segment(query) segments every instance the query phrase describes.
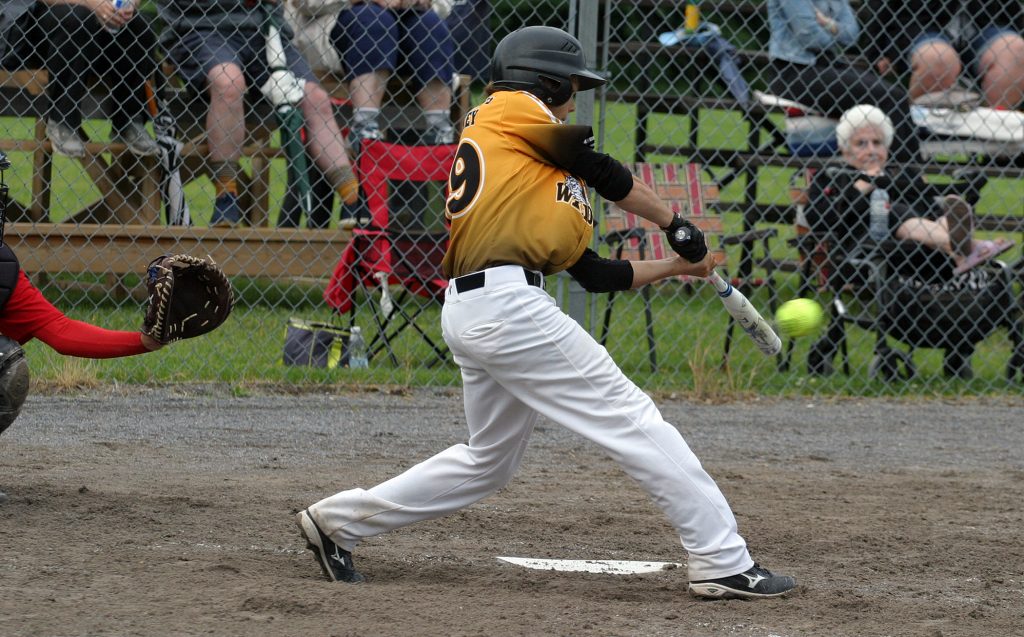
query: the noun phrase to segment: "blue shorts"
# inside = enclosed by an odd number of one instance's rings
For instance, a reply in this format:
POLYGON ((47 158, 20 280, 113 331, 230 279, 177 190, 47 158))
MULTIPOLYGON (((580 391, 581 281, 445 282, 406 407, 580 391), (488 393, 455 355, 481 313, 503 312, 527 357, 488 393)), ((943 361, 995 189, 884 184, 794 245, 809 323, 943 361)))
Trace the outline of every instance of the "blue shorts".
POLYGON ((400 10, 388 10, 366 1, 340 12, 331 36, 332 42, 341 55, 347 73, 346 80, 384 69, 413 77, 415 81, 413 88, 417 90, 435 78, 448 84, 453 74, 454 45, 447 25, 435 12, 412 9, 400 10))
MULTIPOLYGON (((220 64, 232 63, 242 68, 249 90, 258 91, 269 77, 264 36, 256 30, 240 30, 228 34, 215 30, 195 30, 187 33, 173 44, 168 53, 178 70, 178 74, 199 93, 207 89, 207 77, 211 69, 220 64)), ((308 64, 289 39, 282 38, 288 66, 297 78, 315 82, 315 77, 308 64)))
POLYGON ((946 34, 933 31, 926 32, 914 40, 910 48, 908 60, 919 47, 930 42, 942 42, 953 48, 960 57, 965 69, 969 69, 976 79, 980 77, 980 71, 978 67, 981 58, 995 39, 1006 34, 1017 35, 1016 31, 1005 26, 993 25, 982 29, 978 35, 965 46, 956 46, 946 34))

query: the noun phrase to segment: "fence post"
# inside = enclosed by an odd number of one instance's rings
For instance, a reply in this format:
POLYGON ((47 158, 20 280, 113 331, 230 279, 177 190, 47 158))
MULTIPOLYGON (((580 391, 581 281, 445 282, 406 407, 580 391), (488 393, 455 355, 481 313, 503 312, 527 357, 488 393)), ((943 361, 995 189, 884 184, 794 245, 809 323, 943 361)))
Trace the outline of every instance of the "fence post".
MULTIPOLYGON (((571 0, 570 5, 570 26, 575 27, 576 35, 583 47, 583 51, 588 64, 594 66, 597 59, 597 50, 599 11, 600 0, 571 0)), ((571 279, 568 282, 568 314, 589 332, 593 331, 593 321, 588 318, 587 313, 588 294, 575 280, 571 279)), ((594 125, 596 118, 596 108, 595 91, 585 91, 577 95, 575 119, 577 124, 594 125)))

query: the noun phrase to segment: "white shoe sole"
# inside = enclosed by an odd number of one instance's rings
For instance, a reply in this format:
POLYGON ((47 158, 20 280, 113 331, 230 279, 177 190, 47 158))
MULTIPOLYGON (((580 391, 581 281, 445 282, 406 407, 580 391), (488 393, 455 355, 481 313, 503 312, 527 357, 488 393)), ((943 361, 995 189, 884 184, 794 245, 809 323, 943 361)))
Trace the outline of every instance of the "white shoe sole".
POLYGON ((707 583, 689 584, 689 592, 694 596, 712 599, 757 599, 779 597, 785 595, 793 590, 792 588, 776 593, 762 594, 735 589, 715 583, 707 583))

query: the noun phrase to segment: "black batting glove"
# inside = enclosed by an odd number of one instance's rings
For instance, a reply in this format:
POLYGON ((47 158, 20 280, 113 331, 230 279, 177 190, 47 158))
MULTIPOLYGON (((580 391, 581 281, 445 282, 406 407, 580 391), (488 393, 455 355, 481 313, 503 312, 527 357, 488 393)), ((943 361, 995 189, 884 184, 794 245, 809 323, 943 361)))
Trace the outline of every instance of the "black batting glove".
POLYGON ((702 231, 680 215, 675 214, 671 223, 662 229, 666 234, 670 246, 676 253, 692 263, 698 263, 703 260, 708 251, 706 241, 702 231))

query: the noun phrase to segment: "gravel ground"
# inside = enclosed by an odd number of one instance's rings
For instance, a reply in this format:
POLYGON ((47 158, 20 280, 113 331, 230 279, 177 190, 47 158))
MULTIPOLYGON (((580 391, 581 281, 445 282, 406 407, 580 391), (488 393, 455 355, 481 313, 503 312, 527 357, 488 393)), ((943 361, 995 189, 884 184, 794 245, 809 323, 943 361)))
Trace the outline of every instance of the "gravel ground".
POLYGON ((1024 590, 1024 400, 1012 398, 979 401, 775 400, 709 406, 677 400, 658 401, 729 498, 754 557, 770 568, 796 576, 802 587, 789 598, 757 602, 706 602, 687 596, 685 569, 631 576, 531 571, 496 561, 495 556, 686 561, 673 531, 639 488, 590 443, 546 421, 538 427, 519 474, 507 489, 459 513, 366 541, 355 555, 368 584, 350 587, 324 581, 293 526, 292 512, 345 487, 369 486, 466 437, 458 389, 234 397, 216 386, 101 390, 73 396, 31 396, 18 420, 0 439, 0 487, 9 497, 0 507, 0 634, 5 635, 901 635, 1019 635, 1024 590))

